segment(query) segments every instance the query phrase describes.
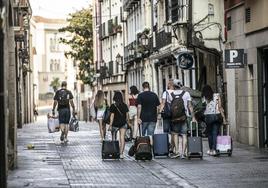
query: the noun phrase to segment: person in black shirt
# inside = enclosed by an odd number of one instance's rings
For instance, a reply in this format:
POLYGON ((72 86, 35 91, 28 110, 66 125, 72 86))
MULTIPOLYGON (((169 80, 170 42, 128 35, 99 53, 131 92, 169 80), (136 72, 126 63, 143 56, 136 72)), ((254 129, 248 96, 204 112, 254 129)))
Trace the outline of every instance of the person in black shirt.
POLYGON ((147 135, 153 135, 155 130, 157 119, 157 109, 160 104, 158 96, 153 92, 150 91, 150 86, 148 82, 144 82, 142 85, 143 89, 143 92, 139 94, 137 99, 138 105, 138 121, 139 125, 142 125, 142 135, 145 136, 147 132, 147 135))
POLYGON ((120 152, 120 158, 123 159, 123 153, 125 145, 125 137, 127 126, 127 120, 129 119, 128 115, 128 111, 129 111, 127 106, 123 101, 123 97, 121 93, 122 92, 116 91, 113 98, 114 103, 110 106, 110 114, 111 112, 110 121, 110 125, 108 130, 112 131, 112 136, 113 140, 115 139, 118 129, 119 131, 120 152))
POLYGON ((67 136, 68 134, 68 126, 70 119, 71 114, 70 111, 70 104, 71 104, 73 111, 73 115, 75 115, 75 108, 73 100, 73 96, 71 92, 72 91, 67 90, 67 82, 65 81, 63 81, 61 85, 61 89, 60 89, 55 93, 53 107, 52 111, 53 117, 55 114, 55 109, 57 105, 57 108, 59 116, 59 121, 61 132, 60 140, 63 142, 64 141, 65 143, 68 142, 67 136))

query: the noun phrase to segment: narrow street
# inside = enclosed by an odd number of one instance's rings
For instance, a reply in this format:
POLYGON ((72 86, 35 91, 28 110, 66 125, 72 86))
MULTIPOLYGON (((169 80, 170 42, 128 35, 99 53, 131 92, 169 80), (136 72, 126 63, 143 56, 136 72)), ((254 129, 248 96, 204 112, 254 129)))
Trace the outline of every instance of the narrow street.
MULTIPOLYGON (((106 161, 101 161, 101 144, 99 140, 99 135, 97 123, 90 123, 80 122, 80 131, 75 133, 70 131, 69 138, 69 143, 66 145, 60 143, 59 137, 59 133, 51 134, 47 133, 46 120, 46 116, 40 116, 36 123, 24 125, 23 128, 18 130, 18 169, 9 172, 8 181, 8 187, 242 187, 268 187, 268 152, 259 150, 255 148, 235 143, 233 157, 212 157, 205 155, 203 160, 195 159, 190 160, 170 159, 154 159, 150 162, 136 161, 131 157, 127 156, 127 150, 131 144, 127 143, 124 160, 106 161), (33 144, 35 149, 27 149, 27 144, 33 144)), ((204 139, 204 151, 206 151, 207 141, 204 139)))

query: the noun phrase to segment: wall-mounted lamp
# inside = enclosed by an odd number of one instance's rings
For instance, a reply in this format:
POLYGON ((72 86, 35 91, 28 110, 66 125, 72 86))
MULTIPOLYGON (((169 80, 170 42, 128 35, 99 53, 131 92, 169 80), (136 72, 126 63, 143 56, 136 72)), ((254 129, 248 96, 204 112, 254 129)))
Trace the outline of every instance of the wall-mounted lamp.
POLYGON ((123 62, 123 57, 118 53, 116 57, 116 62, 119 63, 117 64, 121 66, 123 72, 124 71, 126 70, 124 65, 123 62))

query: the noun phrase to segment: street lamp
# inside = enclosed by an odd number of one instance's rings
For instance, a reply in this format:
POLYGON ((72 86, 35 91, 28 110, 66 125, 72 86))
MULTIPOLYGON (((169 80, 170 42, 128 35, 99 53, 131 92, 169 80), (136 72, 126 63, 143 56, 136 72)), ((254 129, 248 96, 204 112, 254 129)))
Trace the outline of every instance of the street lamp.
POLYGON ((131 45, 128 50, 129 54, 129 56, 132 56, 133 57, 135 53, 135 50, 132 45, 131 45))
POLYGON ((172 27, 171 23, 169 22, 167 22, 163 24, 164 29, 166 33, 171 33, 172 27))
POLYGON ((142 34, 140 38, 140 41, 143 46, 147 46, 149 42, 149 40, 146 34, 142 34))
POLYGON ((121 66, 121 70, 124 71, 125 71, 125 67, 122 60, 124 58, 118 53, 116 57, 116 62, 119 63, 117 64, 121 66))

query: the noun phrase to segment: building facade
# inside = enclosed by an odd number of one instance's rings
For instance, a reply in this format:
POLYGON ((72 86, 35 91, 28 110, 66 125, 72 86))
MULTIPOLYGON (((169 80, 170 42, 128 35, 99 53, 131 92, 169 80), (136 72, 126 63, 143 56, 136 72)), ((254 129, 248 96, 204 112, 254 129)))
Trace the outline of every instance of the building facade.
POLYGON ((138 86, 141 90, 141 83, 146 80, 151 84, 151 89, 160 95, 165 90, 168 79, 173 78, 180 78, 185 85, 194 88, 201 89, 203 85, 210 84, 215 91, 223 91, 223 86, 219 85, 223 79, 223 73, 221 57, 222 57, 222 40, 223 36, 222 27, 224 23, 223 2, 212 0, 203 1, 191 0, 187 1, 183 0, 149 1, 144 0, 138 1, 126 0, 123 5, 124 11, 127 11, 126 30, 125 61, 127 65, 128 82, 138 86), (186 68, 182 66, 181 58, 188 56, 192 62, 192 66, 186 68))
POLYGON ((264 0, 248 1, 250 0, 225 0, 226 35, 227 39, 225 45, 225 49, 240 49, 244 50, 244 67, 237 69, 226 69, 227 86, 228 96, 228 115, 231 126, 231 130, 236 139, 241 142, 249 145, 253 145, 257 147, 267 147, 268 130, 267 107, 267 95, 268 67, 268 22, 266 18, 268 14, 268 2, 264 0))
POLYGON ((111 0, 101 0, 99 1, 95 1, 93 5, 93 15, 95 15, 93 27, 94 27, 94 54, 95 70, 96 68, 97 89, 101 89, 104 91, 109 103, 112 103, 112 99, 114 91, 121 91, 125 96, 126 90, 126 84, 124 64, 124 58, 123 60, 124 50, 123 23, 122 12, 122 1, 118 0, 113 1, 111 0))
POLYGON ((35 105, 40 106, 52 105, 54 93, 56 89, 50 84, 54 81, 58 80, 58 89, 63 80, 67 81, 68 85, 67 87, 73 92, 75 88, 75 82, 76 72, 74 67, 76 67, 75 63, 65 57, 64 52, 69 48, 59 42, 59 38, 69 37, 64 33, 60 33, 58 30, 68 25, 65 20, 57 19, 50 19, 38 16, 33 16, 31 23, 32 31, 31 29, 32 38, 32 42, 34 54, 33 53, 34 74, 35 94, 35 105))
POLYGON ((28 0, 1 0, 0 3, 0 73, 1 80, 0 87, 0 121, 1 125, 0 136, 0 183, 2 187, 6 187, 7 171, 10 169, 16 168, 17 164, 17 128, 22 128, 22 124, 31 122, 33 116, 31 70, 32 63, 30 61, 30 47, 29 40, 30 42, 29 22, 31 15, 31 8, 28 0))

